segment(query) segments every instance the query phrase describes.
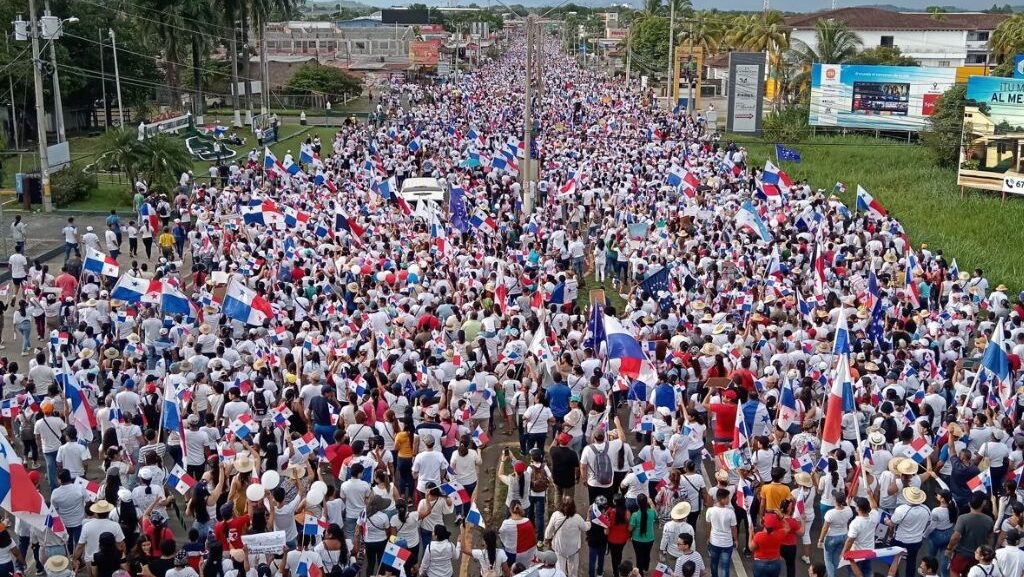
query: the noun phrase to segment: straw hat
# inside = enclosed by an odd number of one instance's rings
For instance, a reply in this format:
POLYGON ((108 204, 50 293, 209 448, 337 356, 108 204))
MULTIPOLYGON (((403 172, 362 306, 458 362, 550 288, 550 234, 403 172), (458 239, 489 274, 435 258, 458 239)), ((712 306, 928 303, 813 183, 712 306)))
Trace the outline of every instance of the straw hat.
POLYGON ((127 339, 130 343, 137 344, 140 342, 140 338, 137 334, 133 333, 132 333, 128 335, 127 339))
POLYGON ((687 501, 682 501, 678 503, 671 509, 670 516, 673 520, 684 520, 691 512, 691 504, 687 501))
POLYGON ((829 353, 831 348, 829 344, 825 342, 819 342, 816 347, 816 352, 820 354, 829 353))
POLYGON ((1008 290, 1007 286, 1004 284, 1000 284, 994 289, 997 291, 1003 292, 1008 290))
POLYGON ((889 461, 887 467, 890 472, 894 474, 898 473, 898 467, 904 460, 908 460, 904 457, 892 457, 889 461))
POLYGON ((306 468, 299 465, 294 464, 287 467, 284 471, 284 475, 290 478, 294 479, 298 479, 303 478, 306 474, 306 468))
POLYGON ((77 356, 81 359, 88 359, 94 357, 94 350, 90 348, 86 347, 81 350, 77 356))
POLYGON ((948 432, 950 437, 954 437, 958 438, 963 436, 964 432, 963 427, 958 423, 950 423, 948 427, 948 432))
POLYGON ((970 274, 965 271, 961 271, 958 276, 958 280, 966 282, 966 281, 970 280, 970 274))
POLYGON ((112 360, 117 358, 121 355, 115 348, 108 348, 104 350, 103 355, 106 358, 112 360))
POLYGON ((804 487, 809 488, 813 486, 813 481, 811 475, 805 472, 799 472, 794 475, 794 479, 796 484, 804 487))
POLYGON ((877 372, 880 370, 878 365, 872 361, 869 361, 865 363, 864 367, 866 371, 873 372, 877 372))
POLYGON ((726 331, 726 326, 724 323, 720 323, 716 325, 715 325, 712 331, 712 334, 716 335, 720 335, 726 331))
POLYGON ((910 459, 903 459, 896 467, 898 471, 901 475, 913 475, 917 473, 919 468, 918 464, 914 460, 910 459))
POLYGON ((702 315, 701 322, 712 322, 714 318, 710 312, 706 312, 703 316, 702 315))
POLYGON ((729 481, 729 476, 728 471, 723 469, 719 469, 715 474, 716 480, 721 481, 729 481))
POLYGON ((918 505, 924 503, 926 499, 926 493, 919 488, 910 486, 912 487, 905 487, 902 491, 902 495, 907 502, 912 505, 918 505))
POLYGON ((60 555, 49 556, 44 565, 47 573, 60 573, 66 571, 70 564, 68 557, 60 555))
POLYGON ((883 433, 878 431, 874 431, 868 434, 868 439, 871 445, 883 445, 886 443, 886 439, 883 433))
POLYGON ((249 455, 240 455, 234 460, 234 465, 236 472, 245 473, 253 471, 254 467, 254 461, 249 455))
POLYGON ((719 347, 713 343, 706 343, 700 350, 701 354, 706 355, 715 355, 720 352, 719 347))
POLYGON ((98 500, 90 506, 90 511, 97 514, 101 514, 108 513, 114 510, 114 506, 106 500, 98 500))
POLYGON ((202 334, 209 334, 212 330, 209 324, 205 323, 202 323, 199 328, 199 332, 202 334))
POLYGON ((702 301, 695 301, 689 306, 693 309, 699 311, 703 310, 706 308, 706 304, 702 301))

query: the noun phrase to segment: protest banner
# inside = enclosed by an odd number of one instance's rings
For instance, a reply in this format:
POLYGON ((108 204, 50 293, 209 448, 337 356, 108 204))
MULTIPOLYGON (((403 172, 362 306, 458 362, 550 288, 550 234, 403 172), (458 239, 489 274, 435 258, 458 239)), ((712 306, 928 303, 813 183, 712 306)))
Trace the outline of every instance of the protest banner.
POLYGON ((286 544, 285 531, 275 531, 250 535, 244 535, 241 537, 243 544, 247 547, 249 555, 272 554, 280 554, 284 549, 286 544))

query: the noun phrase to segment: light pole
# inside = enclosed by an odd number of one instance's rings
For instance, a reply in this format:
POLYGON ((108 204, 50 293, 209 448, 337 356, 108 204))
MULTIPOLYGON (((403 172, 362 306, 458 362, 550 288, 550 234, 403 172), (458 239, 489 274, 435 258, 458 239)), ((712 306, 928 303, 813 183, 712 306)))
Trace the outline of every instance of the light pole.
POLYGON ((122 95, 118 64, 115 32, 111 28, 107 30, 112 43, 113 65, 114 63, 115 80, 117 99, 118 104, 119 126, 124 126, 125 117, 124 116, 122 95))
POLYGON ((76 23, 80 20, 76 17, 61 19, 50 14, 49 0, 45 0, 44 15, 41 19, 42 28, 44 36, 49 42, 49 50, 52 67, 52 76, 54 107, 54 125, 58 143, 66 141, 66 130, 64 121, 61 91, 59 81, 58 66, 54 41, 62 36, 63 26, 68 23, 76 23))
POLYGON ((35 0, 29 0, 29 9, 31 32, 31 44, 33 60, 34 88, 40 171, 44 212, 53 212, 50 184, 50 180, 45 121, 45 106, 43 94, 43 81, 42 77, 39 40, 40 32, 40 23, 37 19, 35 0))

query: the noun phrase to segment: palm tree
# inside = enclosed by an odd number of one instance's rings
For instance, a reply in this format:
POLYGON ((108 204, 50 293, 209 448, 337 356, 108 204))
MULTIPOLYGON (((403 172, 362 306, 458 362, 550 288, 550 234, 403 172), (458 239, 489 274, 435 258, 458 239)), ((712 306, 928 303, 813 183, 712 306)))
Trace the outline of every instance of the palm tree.
POLYGON ((192 165, 192 157, 179 138, 172 137, 164 134, 160 134, 142 141, 136 140, 138 165, 138 173, 147 179, 151 187, 168 192, 173 189, 181 173, 190 169, 192 165))
POLYGON ((782 99, 782 85, 779 79, 783 76, 782 69, 784 65, 782 54, 789 48, 789 32, 784 23, 782 14, 775 10, 762 14, 754 14, 736 17, 733 28, 725 37, 726 41, 735 48, 740 48, 756 52, 766 52, 768 60, 768 68, 770 75, 775 79, 777 87, 775 97, 777 105, 782 99))
POLYGON ((703 11, 694 16, 695 23, 684 25, 680 31, 680 42, 692 42, 694 47, 700 47, 708 55, 715 55, 720 51, 724 38, 724 31, 718 22, 703 11))
POLYGON ((183 23, 183 27, 190 30, 189 37, 193 77, 193 114, 198 122, 205 109, 202 87, 204 54, 211 48, 210 36, 201 32, 199 22, 215 22, 215 10, 210 0, 177 0, 178 14, 183 23))
POLYGON ((996 27, 991 36, 989 42, 989 48, 996 57, 1000 57, 1004 59, 1009 58, 1018 53, 1024 45, 1024 14, 1018 13, 1003 21, 996 27))
POLYGON ((138 137, 138 133, 135 129, 119 127, 108 130, 101 139, 101 147, 103 151, 96 164, 97 169, 105 171, 113 171, 125 173, 128 177, 129 187, 133 186, 137 179, 138 169, 141 162, 141 157, 138 137))
POLYGON ((800 97, 807 95, 810 83, 810 75, 812 64, 816 63, 827 64, 836 64, 846 62, 858 54, 863 45, 862 39, 843 22, 831 18, 819 20, 815 23, 815 46, 813 47, 800 40, 793 40, 791 48, 786 55, 786 60, 795 70, 788 87, 800 97))
POLYGON ((643 9, 636 15, 639 19, 660 16, 664 6, 661 0, 644 0, 643 9))

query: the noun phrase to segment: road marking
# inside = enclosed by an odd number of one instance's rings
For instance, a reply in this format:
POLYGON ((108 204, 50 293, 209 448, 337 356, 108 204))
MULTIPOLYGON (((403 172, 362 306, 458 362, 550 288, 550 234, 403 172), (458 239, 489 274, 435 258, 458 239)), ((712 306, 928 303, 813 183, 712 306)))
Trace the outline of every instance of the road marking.
MULTIPOLYGON (((731 567, 736 573, 737 577, 749 577, 743 562, 742 557, 739 552, 739 543, 736 543, 733 548, 731 560, 731 567)), ((706 486, 710 488, 715 486, 711 481, 706 468, 706 463, 701 463, 701 473, 706 486)), ((748 522, 748 535, 751 529, 748 522)))

